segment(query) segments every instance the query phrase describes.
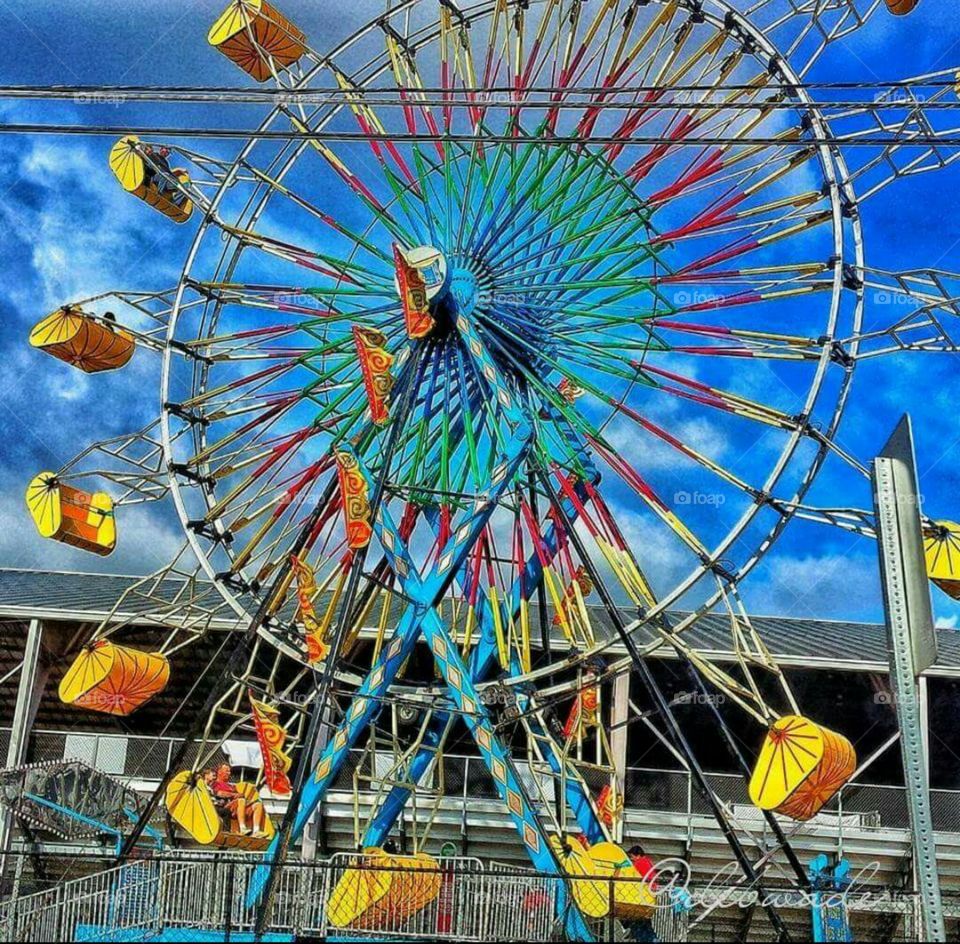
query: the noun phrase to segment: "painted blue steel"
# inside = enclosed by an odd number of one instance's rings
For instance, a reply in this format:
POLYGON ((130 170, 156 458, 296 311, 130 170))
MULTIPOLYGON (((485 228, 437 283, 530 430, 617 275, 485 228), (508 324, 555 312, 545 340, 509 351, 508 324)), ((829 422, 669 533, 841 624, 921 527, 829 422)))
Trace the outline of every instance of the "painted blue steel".
MULTIPOLYGON (((350 710, 323 753, 313 777, 306 785, 291 833, 291 842, 297 839, 359 736, 380 712, 386 692, 417 643, 423 625, 450 580, 485 527, 501 496, 527 455, 529 438, 519 438, 513 441, 500 466, 503 474, 492 483, 487 502, 458 527, 447 543, 434 569, 423 582, 418 580, 417 602, 404 611, 392 638, 354 696, 350 710)), ((247 897, 248 906, 253 907, 261 895, 278 842, 276 836, 264 856, 264 862, 252 874, 247 897)), ((394 549, 384 544, 384 550, 394 561, 394 571, 402 584, 406 581, 408 567, 397 563, 394 549)), ((381 527, 382 506, 374 527, 381 527)))
MULTIPOLYGON (((499 664, 491 603, 481 589, 477 591, 477 622, 480 632, 477 644, 471 652, 469 672, 474 683, 486 681, 499 664)), ((363 846, 380 846, 388 836, 412 792, 408 787, 395 784, 369 823, 363 839, 363 846)), ((437 711, 423 735, 421 746, 409 763, 402 776, 409 783, 419 783, 433 759, 450 720, 450 713, 437 711)), ((580 781, 571 778, 566 780, 565 795, 578 824, 591 843, 608 838, 580 781)), ((539 555, 534 552, 528 560, 522 576, 515 579, 509 595, 511 620, 519 616, 522 602, 529 599, 542 578, 542 568, 539 555)), ((543 537, 549 557, 556 553, 558 537, 552 521, 543 537)), ((550 745, 544 744, 545 755, 554 773, 560 774, 563 766, 550 745)), ((567 514, 573 520, 578 513, 572 502, 565 500, 567 514)), ((521 712, 529 707, 528 699, 521 696, 518 700, 521 712)), ((586 501, 586 491, 581 484, 578 488, 579 497, 586 501)), ((512 668, 517 675, 521 670, 517 663, 512 668)))
MULTIPOLYGON (((102 833, 114 837, 116 846, 116 853, 119 854, 125 834, 120 830, 105 823, 48 799, 32 793, 26 792, 23 796, 38 805, 46 807, 102 833)), ((155 841, 157 848, 162 848, 162 838, 159 833, 147 824, 144 831, 155 841)), ((123 813, 135 823, 137 819, 137 814, 124 807, 123 813)))
POLYGON ((812 941, 817 942, 852 942, 853 938, 848 916, 845 893, 852 881, 849 862, 841 858, 833 868, 827 855, 821 854, 811 860, 808 867, 808 874, 811 884, 812 941))
MULTIPOLYGON (((511 428, 500 428, 502 455, 490 475, 486 499, 465 522, 456 527, 431 570, 424 575, 419 574, 387 507, 382 503, 374 516, 373 527, 405 597, 410 601, 391 640, 354 696, 348 714, 329 743, 303 793, 291 831, 291 840, 298 838, 360 734, 382 710, 384 696, 423 633, 444 678, 453 703, 479 747, 482 758, 536 868, 548 874, 560 871, 546 834, 516 772, 511 755, 500 742, 475 685, 474 672, 488 671, 494 655, 489 647, 470 669, 464 662, 457 647, 436 612, 436 603, 460 572, 502 496, 528 456, 533 433, 520 402, 502 376, 468 314, 477 301, 475 285, 459 281, 456 301, 456 325, 481 387, 488 387, 489 400, 511 428)), ((248 907, 258 902, 269 876, 277 844, 275 839, 251 877, 247 895, 248 907)), ((594 939, 577 907, 564 895, 562 904, 568 936, 579 941, 594 939)), ((591 835, 602 835, 602 828, 596 821, 588 799, 574 781, 575 792, 570 804, 591 835)), ((491 636, 489 602, 483 596, 484 637, 491 636)), ((542 576, 538 563, 530 563, 530 587, 542 576)), ((519 592, 511 595, 511 607, 518 606, 519 592)), ((553 758, 557 771, 561 761, 553 758)))
MULTIPOLYGON (((419 573, 400 533, 387 508, 381 505, 374 519, 375 530, 407 597, 414 602, 411 609, 423 611, 421 629, 434 657, 434 661, 446 683, 448 692, 478 747, 483 761, 534 865, 547 875, 560 870, 550 846, 549 839, 518 775, 510 751, 503 747, 456 644, 434 607, 438 595, 431 587, 439 575, 453 566, 442 552, 434 569, 423 579, 419 573)), ((565 907, 568 935, 575 940, 593 940, 593 936, 578 909, 571 902, 565 907)), ((497 466, 491 475, 493 484, 510 479, 517 469, 518 462, 510 473, 506 464, 497 466)), ((461 527, 454 536, 465 533, 461 527)))
MULTIPOLYGON (((529 203, 528 198, 516 203, 516 187, 512 185, 508 185, 501 188, 502 194, 496 205, 487 216, 487 221, 477 232, 478 238, 472 238, 468 246, 476 255, 481 256, 489 251, 490 247, 496 239, 502 236, 510 225, 515 222, 518 214, 529 203), (514 205, 504 219, 498 221, 500 213, 507 201, 511 198, 515 200, 514 205)), ((526 160, 530 150, 533 145, 527 144, 522 160, 526 160)), ((560 157, 550 157, 554 164, 560 157)), ((506 243, 510 244, 514 241, 507 238, 506 243)), ((510 180, 511 175, 507 179, 509 184, 513 184, 510 180)), ((524 195, 530 197, 528 190, 524 195)))
MULTIPOLYGON (((488 367, 484 368, 484 354, 489 364, 489 355, 477 336, 470 316, 477 301, 477 282, 473 273, 455 266, 451 270, 450 287, 457 304, 458 325, 468 346, 481 362, 481 374, 494 394, 504 379, 488 367)), ((476 683, 486 680, 498 664, 497 646, 490 603, 485 594, 477 590, 477 618, 480 635, 470 657, 470 679, 476 683)), ((363 842, 367 846, 380 846, 389 834, 411 794, 411 788, 397 785, 393 787, 368 825, 363 842)), ((450 720, 449 712, 437 712, 424 733, 420 748, 408 764, 403 778, 416 784, 426 772, 434 758, 450 720)), ((570 453, 559 455, 548 449, 553 458, 568 461, 572 453, 595 485, 600 477, 586 447, 559 410, 548 405, 547 416, 557 428, 557 438, 570 453)), ((581 783, 571 778, 566 781, 565 796, 581 829, 592 842, 607 838, 588 797, 584 795, 581 783)), ((534 552, 527 563, 523 575, 515 581, 509 595, 509 612, 515 620, 524 599, 528 599, 542 579, 540 556, 534 552)), ((552 556, 557 551, 557 533, 552 521, 544 535, 547 552, 552 556)), ((554 773, 562 771, 562 763, 549 748, 545 753, 554 773)), ((567 515, 574 520, 578 513, 572 502, 565 500, 567 515)), ((577 485, 580 500, 584 502, 588 496, 583 485, 577 485)), ((471 411, 479 405, 478 398, 471 400, 471 411)), ((464 382, 462 368, 459 379, 464 382)))

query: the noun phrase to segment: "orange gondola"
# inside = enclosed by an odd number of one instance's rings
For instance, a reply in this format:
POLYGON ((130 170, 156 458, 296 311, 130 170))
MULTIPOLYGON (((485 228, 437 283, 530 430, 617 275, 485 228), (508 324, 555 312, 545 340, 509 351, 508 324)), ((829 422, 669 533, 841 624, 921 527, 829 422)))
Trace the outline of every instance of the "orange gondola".
MULTIPOLYGON (((126 190, 175 222, 184 224, 190 217, 193 210, 193 203, 185 194, 170 185, 170 181, 156 172, 156 168, 145 159, 144 154, 149 152, 149 146, 143 146, 135 135, 128 135, 118 141, 111 150, 109 157, 109 165, 117 178, 126 190)), ((189 174, 182 168, 171 168, 168 173, 183 185, 190 184, 189 174)))
POLYGON ((439 250, 430 246, 420 246, 406 251, 395 243, 393 249, 395 276, 395 287, 401 300, 408 337, 415 339, 424 337, 433 331, 436 325, 430 304, 443 290, 447 283, 448 270, 445 258, 439 250))
POLYGON ((76 306, 67 305, 58 309, 35 325, 30 334, 29 341, 32 346, 88 373, 94 373, 119 369, 129 362, 135 350, 135 343, 132 335, 106 320, 96 318, 76 306))
POLYGON ((394 259, 398 289, 402 304, 408 336, 413 339, 419 339, 430 333, 436 325, 429 309, 429 301, 424 280, 418 270, 408 262, 405 255, 398 245, 393 245, 394 259))
POLYGON ((612 829, 623 817, 623 799, 611 784, 605 784, 598 793, 596 800, 597 812, 602 823, 612 829))
POLYGON ((355 549, 366 547, 369 543, 372 535, 371 515, 367 483, 356 456, 353 452, 339 449, 336 453, 340 491, 345 522, 348 548, 355 549))
POLYGON ((292 759, 284 749, 287 738, 287 732, 279 722, 279 713, 275 707, 263 701, 256 699, 250 693, 251 712, 257 739, 261 752, 264 783, 274 797, 285 797, 290 795, 292 788, 289 778, 289 772, 292 766, 292 759))
POLYGON ((394 358, 386 349, 387 338, 381 331, 354 325, 352 329, 353 338, 370 407, 372 421, 377 425, 383 425, 389 421, 390 416, 389 409, 390 395, 393 385, 393 378, 390 371, 394 358))
POLYGON ((387 855, 381 848, 367 848, 343 874, 331 894, 327 907, 328 920, 334 927, 377 930, 394 929, 435 900, 441 894, 442 878, 439 863, 431 856, 423 852, 410 856, 387 855))
POLYGON ((27 488, 25 498, 30 514, 42 536, 103 556, 109 555, 117 545, 113 502, 109 495, 103 492, 89 493, 61 482, 53 472, 42 472, 31 481, 27 488))
POLYGON ((886 4, 890 12, 898 16, 906 15, 913 11, 919 3, 919 0, 886 0, 886 4))
POLYGON ((59 697, 66 704, 114 715, 127 716, 163 690, 169 681, 170 667, 166 657, 160 653, 150 653, 114 644, 106 640, 99 640, 81 651, 60 682, 59 697))
POLYGON ((231 0, 230 4, 210 29, 208 36, 209 43, 257 81, 265 82, 277 72, 288 68, 299 60, 306 51, 306 38, 304 33, 265 0, 231 0))
POLYGON ((324 626, 318 618, 313 600, 317 590, 316 577, 313 569, 296 555, 291 555, 291 566, 295 579, 298 604, 296 619, 303 627, 308 661, 312 664, 321 663, 330 649, 324 638, 325 632, 324 626))
POLYGON ((752 802, 762 810, 770 810, 798 821, 810 820, 848 782, 856 767, 856 755, 852 744, 843 736, 820 726, 801 716, 787 715, 776 720, 768 732, 749 785, 749 794, 752 802))

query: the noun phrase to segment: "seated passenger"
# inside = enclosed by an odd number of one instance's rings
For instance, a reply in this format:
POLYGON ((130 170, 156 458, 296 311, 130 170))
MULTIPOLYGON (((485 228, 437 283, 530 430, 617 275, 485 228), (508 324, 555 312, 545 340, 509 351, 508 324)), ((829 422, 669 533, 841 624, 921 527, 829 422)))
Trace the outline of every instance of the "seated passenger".
POLYGON ((628 849, 627 854, 631 861, 635 870, 643 877, 652 890, 656 890, 657 886, 656 882, 657 872, 653 860, 645 854, 643 847, 637 844, 628 849))
POLYGON ((148 144, 144 149, 146 157, 144 161, 145 174, 144 185, 149 186, 153 184, 158 194, 164 197, 180 208, 187 202, 187 196, 178 186, 178 178, 169 163, 169 149, 165 147, 155 149, 148 144))
POLYGON ((239 793, 231 778, 232 771, 229 764, 223 763, 214 772, 212 768, 205 772, 204 779, 211 791, 215 807, 226 824, 226 829, 232 832, 234 819, 240 835, 256 838, 266 838, 266 834, 263 830, 264 812, 262 803, 258 800, 250 801, 239 793), (252 821, 252 833, 247 821, 248 812, 252 821))

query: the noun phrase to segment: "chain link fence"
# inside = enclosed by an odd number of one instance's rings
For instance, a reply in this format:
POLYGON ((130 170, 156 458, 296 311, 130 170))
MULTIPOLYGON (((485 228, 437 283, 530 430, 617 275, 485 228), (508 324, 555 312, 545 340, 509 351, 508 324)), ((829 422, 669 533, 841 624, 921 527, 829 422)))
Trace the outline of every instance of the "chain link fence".
MULTIPOLYGON (((315 863, 289 862, 280 873, 267 930, 273 935, 345 940, 455 940, 461 942, 511 941, 552 939, 561 931, 564 877, 542 875, 531 870, 485 869, 479 860, 461 857, 437 858, 432 866, 395 856, 388 864, 372 866, 361 854, 338 854, 328 861, 315 863)), ((0 941, 131 940, 193 941, 217 938, 249 939, 255 929, 258 909, 251 890, 259 862, 246 856, 158 856, 134 861, 0 904, 0 941)))

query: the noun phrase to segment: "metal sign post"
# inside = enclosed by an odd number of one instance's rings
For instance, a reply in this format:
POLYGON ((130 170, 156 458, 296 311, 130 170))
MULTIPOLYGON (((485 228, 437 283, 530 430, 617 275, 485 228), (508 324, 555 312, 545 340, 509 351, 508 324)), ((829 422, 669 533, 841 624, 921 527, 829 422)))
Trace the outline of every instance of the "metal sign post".
POLYGON ((886 617, 891 679, 899 728, 914 858, 914 873, 920 904, 922 927, 918 940, 937 941, 946 940, 929 793, 927 756, 918 676, 935 662, 937 649, 924 556, 912 434, 909 417, 905 415, 873 464, 873 484, 881 574, 886 617))

